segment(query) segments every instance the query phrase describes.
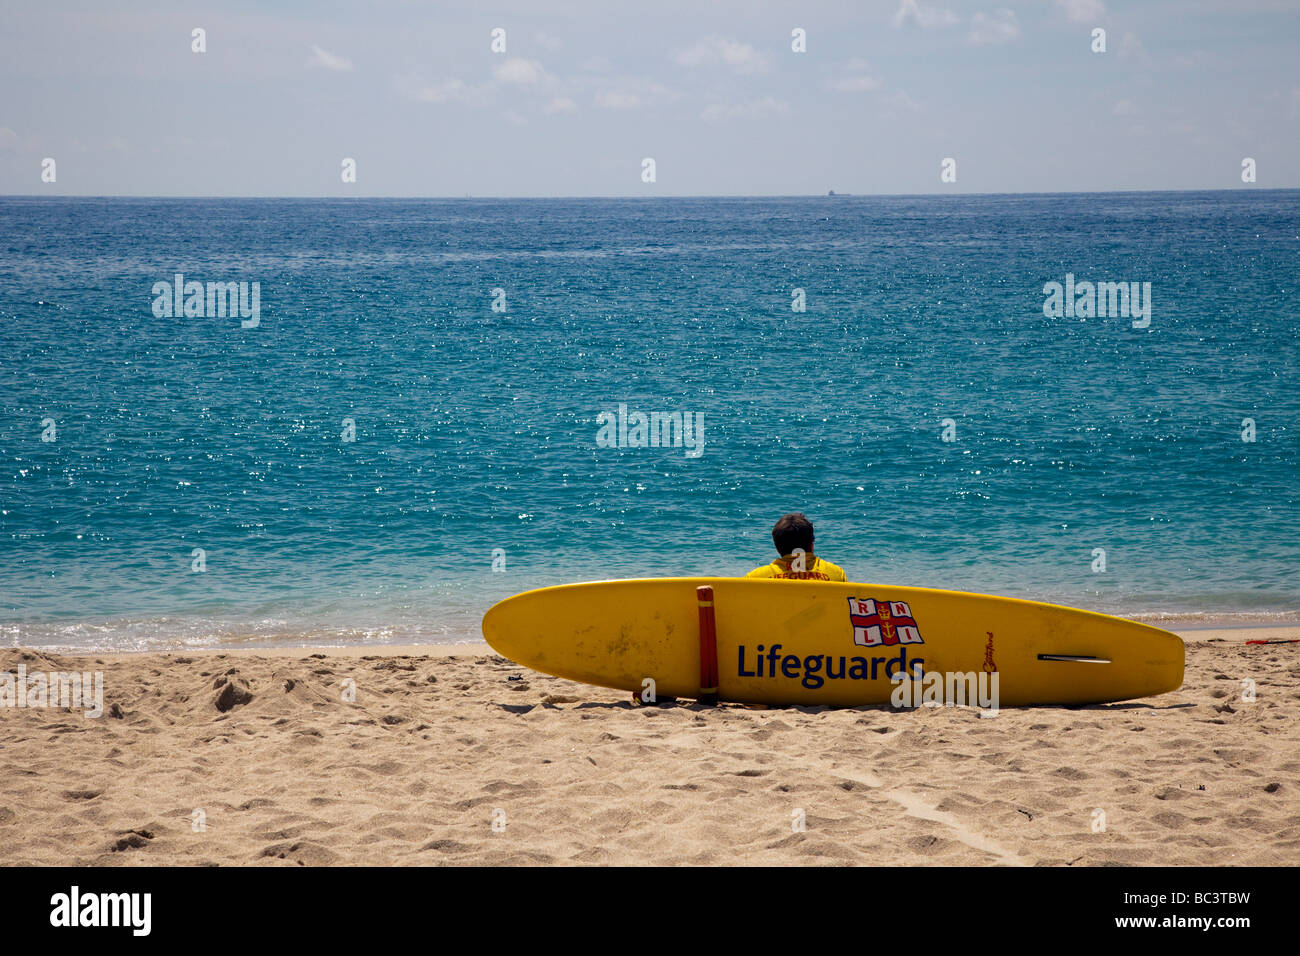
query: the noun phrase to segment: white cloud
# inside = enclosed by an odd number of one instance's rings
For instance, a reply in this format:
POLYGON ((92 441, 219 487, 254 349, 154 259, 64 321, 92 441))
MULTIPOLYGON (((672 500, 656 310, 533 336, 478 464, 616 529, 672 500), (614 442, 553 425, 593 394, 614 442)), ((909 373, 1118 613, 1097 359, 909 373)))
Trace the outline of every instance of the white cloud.
POLYGON ((565 97, 558 97, 551 100, 544 109, 544 112, 551 115, 563 113, 572 113, 577 111, 577 104, 571 98, 565 97))
POLYGON ((1106 15, 1107 11, 1102 0, 1057 0, 1057 5, 1071 22, 1086 23, 1096 25, 1098 20, 1106 15))
POLYGON ((353 71, 353 66, 351 61, 345 58, 331 53, 314 44, 312 44, 312 56, 305 64, 310 67, 318 67, 334 71, 353 71))
POLYGON ((707 122, 718 122, 731 119, 760 119, 790 112, 790 107, 787 102, 770 97, 765 98, 746 104, 714 104, 707 107, 699 116, 707 122))
POLYGON ((1008 42, 1019 37, 1021 32, 1015 13, 1008 8, 1000 8, 992 14, 977 13, 972 17, 970 31, 967 38, 968 42, 975 45, 986 45, 1008 42))
POLYGON ((1119 116, 1134 116, 1139 112, 1136 106, 1128 99, 1122 99, 1117 102, 1112 110, 1112 115, 1119 116))
POLYGON ((916 0, 902 0, 902 4, 893 17, 893 24, 897 29, 910 21, 916 26, 925 29, 939 27, 950 27, 956 24, 960 18, 951 11, 940 7, 923 6, 916 0))
POLYGON ((1123 59, 1131 56, 1142 57, 1146 56, 1146 51, 1140 40, 1134 33, 1128 32, 1123 35, 1120 46, 1119 54, 1123 59))
POLYGON ((463 99, 470 93, 470 89, 459 79, 452 79, 430 84, 408 78, 396 81, 397 89, 407 96, 419 102, 436 103, 444 103, 463 99))
POLYGON ((672 102, 682 99, 684 94, 680 93, 673 89, 655 81, 647 81, 644 86, 644 91, 647 95, 650 104, 672 102))
POLYGON ((883 107, 883 116, 888 117, 894 117, 914 113, 920 109, 920 105, 903 90, 896 90, 882 95, 881 100, 883 107))
POLYGON ((643 76, 624 76, 598 80, 589 78, 576 84, 581 89, 592 90, 592 99, 595 105, 604 109, 623 110, 648 109, 685 99, 685 95, 651 78, 643 76))
POLYGON ((544 70, 538 62, 517 58, 511 58, 493 68, 493 74, 498 83, 517 85, 533 85, 542 81, 546 75, 544 70))
POLYGON ((685 66, 724 66, 737 73, 747 74, 764 72, 767 68, 767 58, 748 44, 721 38, 710 38, 701 41, 690 48, 678 51, 674 58, 678 64, 685 66))
POLYGON ((860 58, 852 58, 841 66, 831 67, 832 77, 827 80, 827 87, 833 91, 847 93, 858 93, 878 91, 883 87, 881 81, 868 74, 868 63, 860 58))
POLYGON ((640 98, 634 93, 603 91, 596 95, 595 100, 597 106, 609 109, 634 109, 640 106, 640 98))
POLYGON ((538 32, 533 40, 540 46, 549 51, 553 51, 557 49, 562 45, 559 39, 543 32, 538 32))
POLYGON ((849 93, 878 91, 882 85, 876 78, 864 75, 842 77, 831 82, 830 86, 834 91, 849 93))

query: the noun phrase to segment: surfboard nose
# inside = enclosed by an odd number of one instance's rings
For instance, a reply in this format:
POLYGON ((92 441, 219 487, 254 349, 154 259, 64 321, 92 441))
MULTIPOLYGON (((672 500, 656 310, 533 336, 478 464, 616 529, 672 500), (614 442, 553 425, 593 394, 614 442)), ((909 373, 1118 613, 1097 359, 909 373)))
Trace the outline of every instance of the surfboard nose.
POLYGON ((505 646, 504 635, 509 632, 503 627, 504 614, 501 608, 505 601, 492 605, 484 615, 481 624, 481 630, 485 641, 496 651, 506 657, 511 657, 505 646))
POLYGON ((491 606, 485 613, 480 626, 484 639, 497 653, 516 662, 522 662, 522 657, 526 657, 528 647, 533 644, 536 631, 536 614, 529 612, 528 596, 537 592, 525 592, 504 599, 491 606))

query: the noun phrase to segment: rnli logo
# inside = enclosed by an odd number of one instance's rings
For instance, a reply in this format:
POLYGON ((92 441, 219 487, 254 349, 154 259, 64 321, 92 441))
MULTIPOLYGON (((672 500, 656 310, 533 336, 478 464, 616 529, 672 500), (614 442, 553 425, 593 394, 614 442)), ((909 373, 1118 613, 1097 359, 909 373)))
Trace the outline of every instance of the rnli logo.
POLYGON ((850 597, 848 603, 855 645, 869 647, 924 643, 916 621, 908 604, 904 602, 850 597))

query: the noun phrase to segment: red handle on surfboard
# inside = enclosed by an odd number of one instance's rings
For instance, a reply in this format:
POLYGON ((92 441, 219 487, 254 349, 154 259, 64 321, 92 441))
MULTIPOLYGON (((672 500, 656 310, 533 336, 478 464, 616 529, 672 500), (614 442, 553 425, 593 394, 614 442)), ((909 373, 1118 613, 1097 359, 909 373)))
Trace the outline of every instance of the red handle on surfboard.
POLYGON ((699 702, 707 704, 716 704, 718 699, 718 675, 715 618, 713 589, 709 586, 700 586, 696 589, 699 608, 700 660, 700 683, 699 702))

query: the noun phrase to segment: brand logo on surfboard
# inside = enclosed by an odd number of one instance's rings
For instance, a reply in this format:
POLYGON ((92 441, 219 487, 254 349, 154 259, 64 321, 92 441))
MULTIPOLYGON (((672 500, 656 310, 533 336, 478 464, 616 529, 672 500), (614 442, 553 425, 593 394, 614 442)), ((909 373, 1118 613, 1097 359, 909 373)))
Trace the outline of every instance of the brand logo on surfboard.
POLYGON ((906 602, 877 600, 873 598, 861 599, 848 597, 850 621, 853 627, 854 644, 866 647, 924 643, 917 623, 912 614, 910 607, 906 602))

